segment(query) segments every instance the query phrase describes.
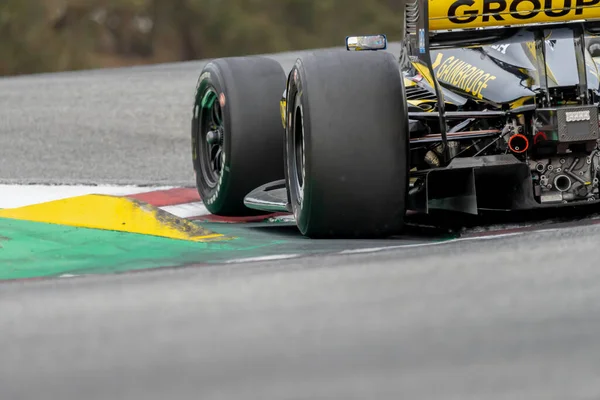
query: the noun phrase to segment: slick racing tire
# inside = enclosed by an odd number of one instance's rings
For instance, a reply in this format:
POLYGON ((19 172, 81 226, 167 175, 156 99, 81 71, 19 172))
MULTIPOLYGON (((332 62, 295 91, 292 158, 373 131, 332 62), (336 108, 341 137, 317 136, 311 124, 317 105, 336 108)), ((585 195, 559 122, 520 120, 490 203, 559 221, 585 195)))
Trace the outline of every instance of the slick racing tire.
POLYGON ((351 238, 388 236, 401 231, 404 223, 408 176, 408 120, 403 81, 397 64, 392 54, 381 52, 335 52, 313 53, 299 59, 293 68, 287 85, 286 163, 286 186, 297 225, 302 234, 311 237, 351 238))
POLYGON ((211 213, 224 216, 256 215, 261 213, 244 207, 243 199, 252 190, 266 183, 284 178, 283 158, 284 146, 284 131, 281 118, 280 101, 286 85, 286 75, 280 64, 272 59, 261 57, 220 58, 212 61, 203 69, 197 84, 192 123, 192 152, 197 190, 206 207, 211 213))

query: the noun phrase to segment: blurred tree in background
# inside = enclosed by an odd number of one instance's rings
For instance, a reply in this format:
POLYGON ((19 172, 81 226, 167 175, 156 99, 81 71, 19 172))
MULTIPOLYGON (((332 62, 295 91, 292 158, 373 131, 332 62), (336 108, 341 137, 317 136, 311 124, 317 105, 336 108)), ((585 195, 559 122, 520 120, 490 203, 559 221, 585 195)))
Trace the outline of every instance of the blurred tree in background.
POLYGON ((402 27, 401 0, 75 0, 0 0, 0 75, 7 75, 180 61, 226 56, 277 52, 342 45, 346 34, 386 33, 391 40, 398 36, 402 27))

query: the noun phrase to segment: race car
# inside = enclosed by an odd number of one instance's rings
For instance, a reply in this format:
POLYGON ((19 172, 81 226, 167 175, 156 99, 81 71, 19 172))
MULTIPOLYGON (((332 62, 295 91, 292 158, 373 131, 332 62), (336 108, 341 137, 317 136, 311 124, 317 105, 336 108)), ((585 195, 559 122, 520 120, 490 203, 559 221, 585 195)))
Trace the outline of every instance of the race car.
POLYGON ((267 57, 237 57, 212 60, 202 71, 196 88, 192 125, 192 151, 198 191, 210 213, 227 216, 286 212, 293 214, 299 231, 308 238, 381 237, 403 232, 407 212, 428 213, 439 210, 476 215, 485 210, 508 211, 583 205, 600 202, 599 67, 590 51, 598 52, 597 36, 600 31, 600 0, 410 0, 406 5, 400 55, 388 52, 386 35, 349 36, 344 50, 319 50, 300 57, 287 75, 279 63, 267 57))

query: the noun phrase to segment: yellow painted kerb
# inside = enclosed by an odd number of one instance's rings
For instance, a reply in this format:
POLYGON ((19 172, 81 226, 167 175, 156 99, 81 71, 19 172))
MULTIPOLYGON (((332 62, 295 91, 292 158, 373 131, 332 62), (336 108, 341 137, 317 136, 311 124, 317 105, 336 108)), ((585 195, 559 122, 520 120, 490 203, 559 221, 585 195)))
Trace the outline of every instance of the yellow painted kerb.
POLYGON ((142 234, 189 241, 202 242, 226 239, 224 235, 210 231, 190 221, 175 216, 160 209, 136 200, 122 197, 95 194, 75 197, 17 208, 0 210, 0 217, 5 218, 89 228, 142 234))

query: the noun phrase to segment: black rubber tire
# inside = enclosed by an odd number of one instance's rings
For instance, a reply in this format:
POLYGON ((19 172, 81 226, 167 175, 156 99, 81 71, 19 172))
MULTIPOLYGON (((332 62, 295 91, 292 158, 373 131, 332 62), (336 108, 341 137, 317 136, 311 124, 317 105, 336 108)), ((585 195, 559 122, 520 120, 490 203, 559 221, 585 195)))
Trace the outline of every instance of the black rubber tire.
POLYGON ((387 52, 316 52, 299 59, 293 68, 287 85, 286 168, 286 183, 298 227, 302 234, 311 237, 354 238, 381 237, 401 232, 404 222, 409 166, 408 117, 403 80, 394 57, 387 52), (296 157, 294 141, 294 127, 301 123, 304 129, 304 152, 296 157), (298 172, 304 170, 303 188, 299 184, 298 172), (296 161, 304 159, 304 168, 296 161))
POLYGON ((197 85, 192 123, 192 150, 197 189, 206 207, 211 213, 224 216, 256 215, 262 213, 243 206, 243 199, 252 190, 266 183, 284 178, 284 132, 279 104, 286 86, 286 75, 280 64, 270 58, 255 56, 217 59, 204 66, 197 85), (211 169, 203 164, 203 158, 207 159, 202 146, 206 144, 201 135, 202 124, 200 118, 201 104, 206 88, 213 88, 224 104, 221 108, 224 134, 221 148, 224 155, 224 163, 215 163, 222 166, 219 179, 210 179, 203 173, 211 169))

